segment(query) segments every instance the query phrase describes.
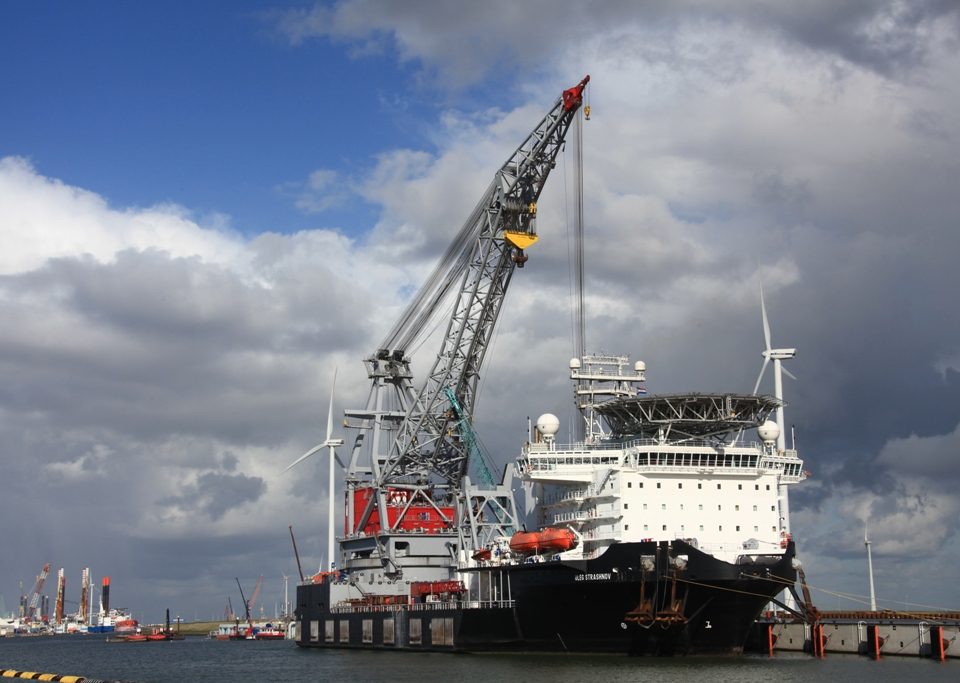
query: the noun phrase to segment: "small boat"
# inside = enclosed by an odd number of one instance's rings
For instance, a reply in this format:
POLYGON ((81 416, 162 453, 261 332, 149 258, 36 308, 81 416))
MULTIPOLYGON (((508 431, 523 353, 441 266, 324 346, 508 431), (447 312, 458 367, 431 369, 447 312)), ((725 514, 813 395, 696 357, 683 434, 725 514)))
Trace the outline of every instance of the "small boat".
POLYGON ((120 635, 107 638, 107 642, 111 643, 132 642, 145 642, 150 638, 144 634, 134 634, 120 635))
POLYGON ((509 546, 514 553, 526 555, 540 554, 546 552, 553 553, 567 551, 577 546, 577 538, 572 530, 564 528, 546 528, 536 532, 517 532, 511 538, 509 546))
POLYGON ((286 635, 283 630, 268 623, 265 628, 258 630, 255 634, 255 640, 284 640, 286 635))

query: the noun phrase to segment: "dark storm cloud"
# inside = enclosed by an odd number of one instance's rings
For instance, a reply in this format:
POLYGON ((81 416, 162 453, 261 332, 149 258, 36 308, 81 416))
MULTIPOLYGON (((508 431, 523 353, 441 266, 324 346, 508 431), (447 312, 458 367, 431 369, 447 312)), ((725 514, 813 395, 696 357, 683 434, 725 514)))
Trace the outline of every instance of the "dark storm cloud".
POLYGON ((353 346, 365 333, 365 320, 352 317, 348 309, 358 298, 321 267, 299 279, 286 277, 269 287, 244 283, 238 275, 219 266, 150 250, 120 252, 113 263, 102 264, 90 258, 53 260, 41 270, 0 278, 0 289, 6 293, 0 307, 9 329, 0 340, 0 363, 8 380, 0 388, 6 407, 27 414, 37 411, 56 416, 61 428, 102 427, 141 438, 161 438, 171 433, 219 436, 240 443, 275 439, 275 433, 264 432, 255 418, 271 410, 290 425, 307 416, 299 400, 305 388, 301 367, 290 359, 353 346), (37 315, 37 303, 42 302, 43 315, 37 315))
POLYGON ((217 472, 205 472, 197 477, 195 482, 185 484, 182 488, 182 494, 157 500, 160 506, 173 506, 181 512, 191 515, 198 512, 206 515, 215 522, 232 509, 240 507, 249 502, 256 502, 266 491, 265 481, 259 477, 251 477, 241 474, 229 474, 217 472))
POLYGON ((904 70, 924 64, 932 41, 941 38, 934 32, 939 21, 954 34, 960 26, 960 8, 950 0, 924 0, 900 1, 848 0, 839 2, 826 0, 806 3, 767 3, 745 2, 742 16, 748 21, 753 20, 779 29, 786 36, 817 51, 832 53, 851 63, 891 76, 902 76, 904 70))

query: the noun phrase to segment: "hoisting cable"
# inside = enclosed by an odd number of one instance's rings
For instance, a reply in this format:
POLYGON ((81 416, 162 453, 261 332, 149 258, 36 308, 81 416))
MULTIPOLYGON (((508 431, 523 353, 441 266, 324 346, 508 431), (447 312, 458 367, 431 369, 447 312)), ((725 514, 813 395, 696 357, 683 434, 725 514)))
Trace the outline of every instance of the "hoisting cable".
MULTIPOLYGON (((574 344, 574 357, 582 361, 585 352, 584 269, 584 222, 583 199, 583 133, 582 129, 583 115, 580 111, 574 118, 573 130, 574 158, 574 295, 573 305, 575 327, 574 344)), ((582 414, 576 420, 575 441, 582 442, 585 437, 585 426, 582 414)), ((576 384, 578 391, 582 386, 582 380, 576 384)), ((578 393, 576 400, 578 407, 580 402, 580 394, 578 393)))

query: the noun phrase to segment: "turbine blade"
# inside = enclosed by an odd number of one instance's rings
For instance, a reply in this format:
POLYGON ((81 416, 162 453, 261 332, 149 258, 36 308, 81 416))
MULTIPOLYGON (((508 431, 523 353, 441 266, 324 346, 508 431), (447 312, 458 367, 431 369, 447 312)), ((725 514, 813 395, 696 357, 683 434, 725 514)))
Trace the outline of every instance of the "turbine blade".
POLYGON ((334 457, 336 461, 340 466, 342 469, 346 470, 346 466, 345 464, 336 453, 334 450, 334 457))
POLYGON ((753 394, 756 395, 763 377, 765 371, 770 361, 769 357, 765 357, 753 391, 753 394))
POLYGON ((762 284, 760 285, 760 292, 764 337, 767 351, 771 351, 771 337, 770 328, 767 315, 763 293, 762 284))
POLYGON ((287 472, 288 471, 301 462, 317 452, 323 448, 325 444, 318 444, 301 456, 287 467, 283 472, 287 472))
POLYGON ((336 367, 335 369, 331 390, 330 399, 328 409, 328 417, 326 435, 326 441, 330 440, 332 435, 333 421, 333 407, 335 386, 337 373, 336 367))
POLYGON ((796 381, 797 377, 792 373, 784 367, 783 367, 781 363, 781 369, 784 374, 796 381))

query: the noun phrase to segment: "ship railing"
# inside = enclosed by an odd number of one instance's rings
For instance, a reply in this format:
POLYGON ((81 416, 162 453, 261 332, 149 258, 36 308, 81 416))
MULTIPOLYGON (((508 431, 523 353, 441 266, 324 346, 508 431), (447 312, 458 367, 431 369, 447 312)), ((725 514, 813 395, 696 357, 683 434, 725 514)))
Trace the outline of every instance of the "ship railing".
POLYGON ((437 611, 455 609, 476 609, 511 608, 515 606, 515 600, 472 600, 450 601, 436 601, 417 603, 403 603, 368 605, 340 605, 331 607, 329 612, 337 614, 370 613, 381 613, 405 611, 417 612, 428 611, 437 611))
POLYGON ((382 612, 394 612, 409 609, 408 603, 396 603, 394 604, 380 604, 372 605, 368 604, 360 605, 341 605, 330 607, 330 613, 347 614, 362 612, 366 613, 373 612, 381 613, 382 612))
POLYGON ((450 602, 435 602, 415 603, 410 606, 411 611, 427 611, 457 609, 479 609, 502 608, 512 608, 515 604, 514 600, 505 600, 469 600, 450 602))
MULTIPOLYGON (((764 454, 755 451, 707 450, 677 450, 659 449, 655 451, 631 451, 626 453, 623 458, 610 458, 605 455, 593 455, 573 454, 562 451, 551 451, 539 454, 532 454, 518 462, 522 468, 533 470, 552 470, 561 466, 567 468, 579 466, 616 465, 632 468, 665 467, 704 468, 774 469, 793 474, 800 474, 803 462, 797 458, 764 454)), ((588 495, 599 495, 595 491, 588 489, 588 495)))
POLYGON ((706 448, 716 451, 763 451, 762 443, 755 441, 741 441, 720 446, 714 441, 703 439, 691 439, 680 442, 670 441, 662 441, 655 438, 643 437, 621 442, 604 442, 593 444, 560 444, 530 443, 523 448, 523 454, 556 454, 588 456, 598 451, 622 451, 642 448, 687 449, 693 447, 706 448))
POLYGON ((542 502, 546 505, 553 505, 569 503, 580 503, 587 497, 593 496, 593 490, 590 486, 588 489, 578 489, 558 494, 550 495, 544 498, 542 502))

